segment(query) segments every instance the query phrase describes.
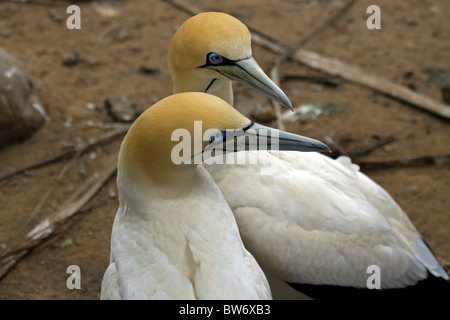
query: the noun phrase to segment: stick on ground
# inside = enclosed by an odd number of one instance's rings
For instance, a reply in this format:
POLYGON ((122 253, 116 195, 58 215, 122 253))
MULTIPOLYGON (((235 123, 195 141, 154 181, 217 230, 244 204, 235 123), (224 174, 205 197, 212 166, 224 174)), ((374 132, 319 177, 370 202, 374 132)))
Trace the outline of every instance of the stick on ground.
MULTIPOLYGON (((356 66, 348 64, 335 58, 330 58, 304 49, 300 49, 292 56, 292 60, 314 70, 328 74, 333 76, 337 76, 348 81, 375 91, 418 108, 422 110, 450 120, 450 107, 421 94, 415 92, 406 87, 393 82, 387 79, 367 72, 356 66)), ((260 36, 253 36, 253 43, 278 54, 283 51, 283 47, 260 36)))
POLYGON ((84 184, 80 186, 68 200, 52 215, 43 220, 30 230, 26 236, 19 242, 7 249, 0 257, 0 279, 4 277, 29 251, 41 243, 46 239, 57 232, 65 222, 79 212, 79 211, 100 189, 116 171, 117 165, 117 152, 110 159, 103 167, 100 171, 91 176, 84 184))
MULTIPOLYGON (((345 14, 356 1, 357 0, 349 0, 340 10, 329 19, 323 23, 302 39, 294 45, 289 47, 281 54, 277 57, 271 66, 269 70, 269 74, 272 80, 280 87, 279 66, 284 62, 288 60, 302 47, 307 43, 334 23, 345 14)), ((278 126, 279 130, 284 130, 284 125, 282 121, 281 115, 280 104, 272 100, 271 99, 271 103, 277 118, 278 126)))
POLYGON ((131 125, 125 125, 127 126, 122 126, 115 130, 106 133, 99 138, 84 143, 78 144, 78 145, 42 160, 37 161, 37 162, 20 167, 0 175, 0 181, 14 176, 22 173, 26 171, 34 169, 39 168, 46 165, 51 164, 66 158, 66 157, 71 156, 77 153, 83 153, 91 147, 108 141, 111 139, 126 133, 131 125))

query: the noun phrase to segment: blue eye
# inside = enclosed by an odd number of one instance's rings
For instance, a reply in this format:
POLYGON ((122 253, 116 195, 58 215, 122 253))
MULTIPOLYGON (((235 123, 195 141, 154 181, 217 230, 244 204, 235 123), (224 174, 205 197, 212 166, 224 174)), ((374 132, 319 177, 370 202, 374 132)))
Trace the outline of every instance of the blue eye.
POLYGON ((211 64, 216 65, 221 64, 223 61, 223 57, 220 55, 216 53, 210 53, 208 56, 208 60, 211 64))
POLYGON ((216 132, 212 135, 210 139, 210 143, 217 142, 222 140, 225 139, 226 135, 226 132, 224 131, 218 131, 216 132))

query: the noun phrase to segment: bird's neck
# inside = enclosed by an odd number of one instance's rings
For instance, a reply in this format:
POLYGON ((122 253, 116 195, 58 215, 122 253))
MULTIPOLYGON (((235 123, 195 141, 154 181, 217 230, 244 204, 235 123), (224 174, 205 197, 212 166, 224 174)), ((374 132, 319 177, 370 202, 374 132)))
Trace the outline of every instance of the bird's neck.
POLYGON ((205 92, 216 96, 221 98, 227 102, 231 105, 233 105, 233 96, 232 83, 230 79, 225 79, 218 74, 218 78, 214 78, 206 77, 200 74, 200 72, 197 76, 196 71, 180 71, 174 72, 173 77, 173 93, 192 92, 205 92))
POLYGON ((144 171, 140 166, 122 166, 119 161, 117 180, 119 191, 124 194, 128 194, 132 197, 140 201, 138 198, 145 200, 150 196, 159 197, 175 197, 183 195, 195 186, 198 179, 194 165, 181 165, 178 167, 174 165, 169 168, 154 166, 150 163, 144 171))

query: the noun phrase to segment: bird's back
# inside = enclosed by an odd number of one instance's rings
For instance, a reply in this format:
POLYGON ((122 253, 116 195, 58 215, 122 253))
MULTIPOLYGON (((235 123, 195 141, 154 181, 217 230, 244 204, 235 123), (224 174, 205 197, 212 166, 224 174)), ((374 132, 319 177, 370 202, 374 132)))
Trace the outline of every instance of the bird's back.
POLYGON ((345 157, 334 160, 318 153, 278 152, 258 151, 260 160, 271 165, 220 165, 205 166, 218 185, 234 213, 245 245, 264 269, 289 282, 317 284, 326 284, 365 287, 368 276, 367 268, 372 265, 379 265, 382 275, 382 287, 404 287, 427 277, 427 270, 438 276, 445 278, 447 274, 423 241, 420 235, 407 216, 385 190, 359 171, 358 167, 345 157), (273 174, 261 175, 261 170, 272 166, 273 174))

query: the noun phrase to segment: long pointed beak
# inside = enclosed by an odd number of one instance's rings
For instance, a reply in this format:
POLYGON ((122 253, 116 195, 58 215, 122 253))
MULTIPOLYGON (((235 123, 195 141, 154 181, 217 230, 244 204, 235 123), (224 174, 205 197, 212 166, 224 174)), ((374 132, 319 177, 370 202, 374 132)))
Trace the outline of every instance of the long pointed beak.
POLYGON ((325 144, 317 140, 303 136, 283 131, 265 126, 255 123, 254 123, 247 129, 227 132, 225 141, 212 142, 206 149, 216 148, 228 151, 234 152, 246 150, 262 150, 285 151, 318 152, 331 152, 330 148, 325 144))
POLYGON ((292 105, 289 99, 286 95, 264 72, 253 57, 251 57, 246 59, 235 61, 231 64, 227 65, 209 66, 207 67, 217 71, 226 77, 230 79, 251 87, 259 91, 275 101, 288 108, 293 111, 292 105))
POLYGON ((251 136, 257 137, 258 141, 267 141, 268 150, 291 151, 314 152, 331 152, 330 148, 325 144, 317 140, 303 136, 272 128, 255 123, 245 132, 245 135, 250 137, 246 146, 250 147, 254 146, 254 142, 251 142, 251 136))

